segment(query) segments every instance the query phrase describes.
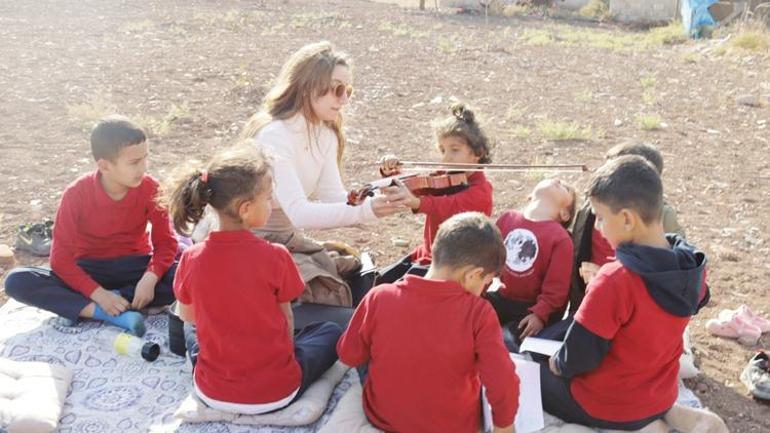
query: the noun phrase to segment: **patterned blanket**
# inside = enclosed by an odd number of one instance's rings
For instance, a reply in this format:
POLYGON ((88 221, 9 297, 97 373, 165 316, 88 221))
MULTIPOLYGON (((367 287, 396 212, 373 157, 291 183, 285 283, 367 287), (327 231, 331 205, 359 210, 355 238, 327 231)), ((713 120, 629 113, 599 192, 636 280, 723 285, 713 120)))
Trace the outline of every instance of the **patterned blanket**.
POLYGON ((75 327, 60 326, 52 314, 9 300, 0 310, 0 357, 21 361, 38 361, 67 366, 74 372, 71 388, 64 405, 63 415, 58 429, 58 433, 109 433, 138 432, 225 433, 258 432, 312 433, 320 429, 326 422, 341 396, 348 390, 356 373, 352 369, 336 388, 324 414, 316 423, 304 427, 242 426, 220 423, 184 424, 180 426, 172 419, 172 414, 191 390, 191 368, 185 359, 168 352, 167 316, 163 313, 146 318, 147 332, 145 339, 161 344, 161 355, 154 363, 116 354, 112 348, 112 341, 119 332, 118 328, 91 321, 82 322, 75 327))
MULTIPOLYGON (((351 386, 353 380, 358 380, 354 369, 349 371, 334 391, 324 414, 316 423, 304 427, 244 426, 224 423, 178 424, 171 416, 191 390, 191 368, 184 358, 171 354, 168 350, 167 316, 163 313, 146 318, 147 332, 145 339, 158 343, 161 347, 161 356, 154 362, 118 355, 112 350, 112 343, 120 329, 99 322, 85 321, 74 327, 60 326, 52 314, 9 300, 0 310, 0 357, 21 361, 38 361, 67 366, 74 372, 70 393, 65 402, 58 433, 71 433, 175 432, 184 433, 309 433, 319 431, 327 421, 340 399, 351 386)), ((678 403, 694 407, 702 407, 698 398, 680 382, 678 403)), ((553 425, 556 420, 552 418, 547 425, 553 425)))

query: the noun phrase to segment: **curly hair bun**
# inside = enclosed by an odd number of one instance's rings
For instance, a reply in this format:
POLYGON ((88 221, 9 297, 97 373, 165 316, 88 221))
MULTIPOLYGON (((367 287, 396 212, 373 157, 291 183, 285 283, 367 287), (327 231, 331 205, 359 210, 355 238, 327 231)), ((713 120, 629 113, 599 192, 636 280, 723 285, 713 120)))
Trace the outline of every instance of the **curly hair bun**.
POLYGON ((475 121, 475 116, 472 110, 468 108, 465 104, 461 103, 455 103, 451 108, 452 114, 459 120, 463 121, 467 123, 471 123, 475 121))

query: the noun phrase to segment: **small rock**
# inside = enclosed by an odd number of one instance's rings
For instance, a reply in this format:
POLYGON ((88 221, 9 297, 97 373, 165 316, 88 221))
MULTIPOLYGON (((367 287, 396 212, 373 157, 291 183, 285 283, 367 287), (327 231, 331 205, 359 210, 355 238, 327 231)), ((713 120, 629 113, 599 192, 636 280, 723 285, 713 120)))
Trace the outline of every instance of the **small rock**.
POLYGON ((443 102, 443 97, 439 95, 440 96, 437 96, 430 101, 430 104, 439 104, 443 102))
POLYGON ((705 394, 709 392, 709 389, 707 385, 703 383, 698 383, 696 386, 696 388, 697 392, 701 394, 705 394))
POLYGON ((10 248, 10 247, 4 244, 0 244, 0 268, 10 269, 10 268, 14 267, 16 263, 13 251, 10 248))
POLYGON ((615 127, 619 127, 623 125, 624 122, 620 119, 615 119, 614 124, 615 127))
POLYGON ((708 134, 717 135, 721 133, 717 130, 713 129, 708 129, 706 131, 708 134))
POLYGON ((758 96, 752 95, 743 95, 736 98, 737 105, 741 105, 753 107, 761 107, 761 100, 758 96))
POLYGON ((409 246, 409 241, 407 240, 402 239, 398 238, 393 238, 391 241, 394 246, 402 248, 405 248, 409 246))

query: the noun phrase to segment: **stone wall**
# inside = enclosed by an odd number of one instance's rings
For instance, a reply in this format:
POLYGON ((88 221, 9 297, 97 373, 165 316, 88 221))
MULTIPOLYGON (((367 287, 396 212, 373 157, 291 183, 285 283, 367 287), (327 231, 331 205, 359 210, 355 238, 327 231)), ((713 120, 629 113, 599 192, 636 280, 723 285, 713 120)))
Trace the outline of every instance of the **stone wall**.
POLYGON ((679 0, 610 0, 610 11, 613 17, 621 21, 646 22, 656 22, 669 21, 678 17, 678 12, 679 0))

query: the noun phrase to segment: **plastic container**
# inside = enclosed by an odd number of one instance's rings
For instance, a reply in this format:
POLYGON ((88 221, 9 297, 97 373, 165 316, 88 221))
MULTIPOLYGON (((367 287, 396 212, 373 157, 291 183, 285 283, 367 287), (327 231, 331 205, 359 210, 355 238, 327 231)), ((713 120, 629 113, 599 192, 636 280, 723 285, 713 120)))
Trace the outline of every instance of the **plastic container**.
POLYGON ((143 339, 126 333, 121 333, 116 336, 113 342, 113 347, 118 354, 141 358, 151 362, 156 360, 160 353, 160 346, 156 343, 144 341, 143 339))

